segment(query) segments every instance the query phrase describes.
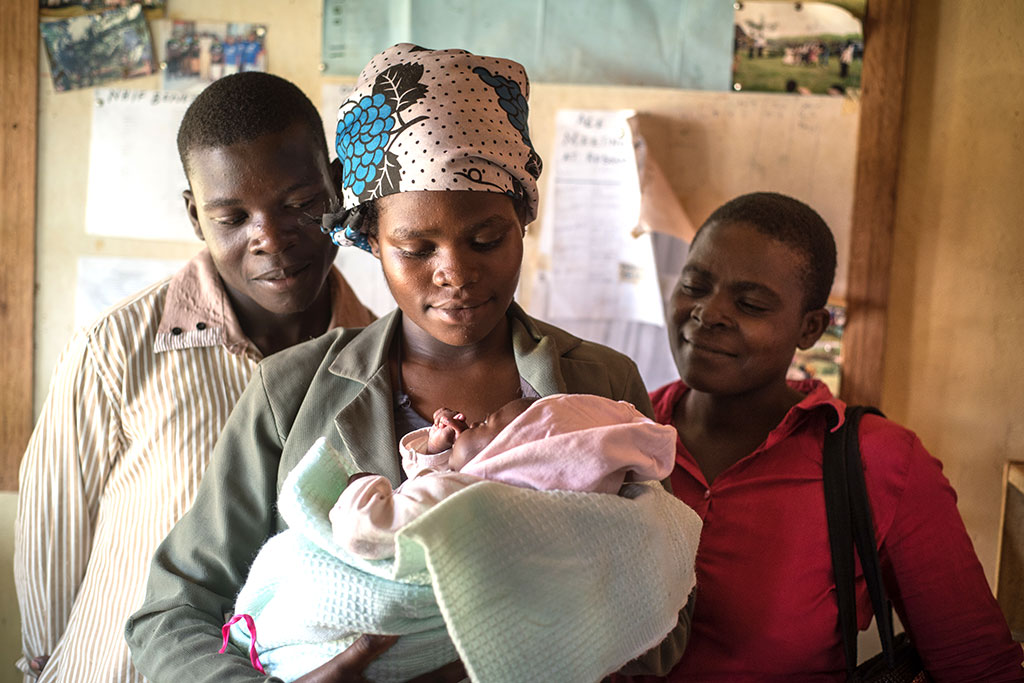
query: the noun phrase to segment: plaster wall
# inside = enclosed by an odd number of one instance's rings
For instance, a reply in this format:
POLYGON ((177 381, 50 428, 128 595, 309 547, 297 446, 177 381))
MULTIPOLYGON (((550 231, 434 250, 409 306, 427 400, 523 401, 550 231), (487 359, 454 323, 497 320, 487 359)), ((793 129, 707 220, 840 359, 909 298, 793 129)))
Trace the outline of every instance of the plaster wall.
POLYGON ((1024 233, 1021 227, 1024 204, 1024 41, 1018 29, 1024 20, 1024 4, 1013 0, 944 0, 914 4, 900 162, 882 407, 890 417, 915 429, 926 447, 943 462, 945 473, 959 494, 959 508, 991 584, 995 576, 1003 467, 1007 459, 1024 460, 1024 423, 1020 418, 1024 397, 1024 364, 1020 345, 1024 334, 1024 233))

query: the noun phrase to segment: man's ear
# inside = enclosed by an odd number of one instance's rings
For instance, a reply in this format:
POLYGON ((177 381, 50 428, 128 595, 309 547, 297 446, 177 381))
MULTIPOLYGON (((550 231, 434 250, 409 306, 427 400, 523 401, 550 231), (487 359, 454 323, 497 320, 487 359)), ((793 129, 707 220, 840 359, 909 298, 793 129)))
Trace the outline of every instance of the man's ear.
POLYGON ((371 253, 379 260, 381 257, 379 242, 376 236, 372 235, 367 235, 367 240, 371 247, 371 253))
POLYGON ((196 235, 200 240, 205 241, 198 217, 197 206, 192 191, 189 189, 182 191, 182 196, 185 202, 187 213, 196 235))
POLYGON ((800 337, 797 345, 799 349, 804 350, 811 348, 814 344, 822 335, 828 327, 831 321, 831 315, 828 310, 824 308, 820 308, 806 312, 803 318, 800 337))

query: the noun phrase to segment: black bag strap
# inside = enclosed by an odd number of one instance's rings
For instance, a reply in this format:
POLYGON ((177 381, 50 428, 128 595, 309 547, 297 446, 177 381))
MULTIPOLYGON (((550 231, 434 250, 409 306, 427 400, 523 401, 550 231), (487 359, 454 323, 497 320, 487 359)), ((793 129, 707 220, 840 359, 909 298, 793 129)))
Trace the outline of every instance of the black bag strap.
POLYGON ((865 483, 859 445, 858 429, 861 417, 866 413, 884 416, 878 409, 867 406, 847 406, 844 425, 833 432, 835 423, 831 421, 826 432, 823 453, 823 474, 826 514, 839 611, 839 623, 849 679, 854 681, 854 672, 857 662, 857 627, 856 622, 854 546, 860 559, 875 616, 883 651, 890 666, 894 663, 892 608, 886 594, 877 552, 873 520, 865 483))

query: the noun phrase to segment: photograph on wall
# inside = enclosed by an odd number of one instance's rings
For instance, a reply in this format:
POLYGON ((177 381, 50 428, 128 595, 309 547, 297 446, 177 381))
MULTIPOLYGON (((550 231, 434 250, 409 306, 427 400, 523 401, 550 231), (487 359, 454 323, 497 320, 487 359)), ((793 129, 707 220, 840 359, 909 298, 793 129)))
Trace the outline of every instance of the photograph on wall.
POLYGON ((51 21, 45 21, 40 24, 41 35, 46 49, 54 88, 59 91, 95 86, 112 81, 147 75, 156 71, 151 36, 140 5, 136 4, 128 7, 87 15, 51 21))
POLYGON ((144 9, 164 9, 166 5, 166 0, 39 0, 39 6, 40 10, 71 8, 81 8, 87 10, 96 10, 127 7, 132 4, 141 4, 144 9))
POLYGON ((157 20, 154 25, 163 76, 163 89, 197 93, 211 82, 223 76, 244 71, 266 71, 268 62, 265 44, 266 26, 257 24, 169 20, 157 20))
POLYGON ((733 90, 786 92, 794 94, 855 95, 859 92, 863 50, 863 31, 860 19, 844 8, 828 2, 795 2, 746 1, 734 3, 733 90))

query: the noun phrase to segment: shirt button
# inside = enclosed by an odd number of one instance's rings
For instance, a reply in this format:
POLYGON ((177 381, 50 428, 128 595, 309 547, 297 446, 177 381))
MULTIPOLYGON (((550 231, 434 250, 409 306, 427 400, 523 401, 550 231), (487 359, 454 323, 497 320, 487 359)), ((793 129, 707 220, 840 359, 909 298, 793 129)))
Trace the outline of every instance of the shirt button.
POLYGON ((196 325, 196 329, 201 331, 205 329, 207 325, 203 322, 198 322, 196 325))
POLYGON ((179 327, 173 327, 171 331, 172 335, 176 336, 182 334, 182 329, 179 327))
POLYGON ((704 499, 706 500, 710 499, 711 495, 711 493, 710 489, 706 489, 704 493, 704 499))

